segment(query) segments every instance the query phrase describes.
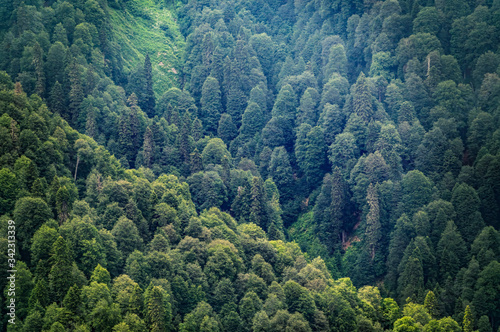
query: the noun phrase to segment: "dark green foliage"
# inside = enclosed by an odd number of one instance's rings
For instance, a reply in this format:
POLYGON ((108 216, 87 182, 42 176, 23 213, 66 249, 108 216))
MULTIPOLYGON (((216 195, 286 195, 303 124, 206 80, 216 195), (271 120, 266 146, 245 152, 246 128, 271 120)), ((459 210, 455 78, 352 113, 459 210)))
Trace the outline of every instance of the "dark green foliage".
POLYGON ((217 136, 221 138, 224 142, 224 143, 229 144, 237 135, 237 128, 234 123, 231 116, 229 114, 225 113, 223 114, 222 114, 218 123, 217 134, 217 136))
POLYGON ((272 153, 268 171, 269 171, 269 175, 276 184, 280 191, 280 195, 284 201, 292 198, 292 192, 294 184, 292 170, 289 159, 288 154, 284 147, 276 147, 272 153))
POLYGON ((66 293, 73 283, 72 273, 73 267, 73 262, 70 250, 66 241, 60 236, 53 245, 51 254, 51 258, 52 267, 49 274, 49 281, 50 297, 52 301, 61 302, 66 293))
POLYGON ((202 91, 201 102, 201 108, 200 117, 204 125, 205 129, 208 133, 215 133, 217 129, 217 125, 222 109, 219 83, 216 78, 209 76, 205 81, 203 85, 202 91))
MULTIPOLYGON (((464 331, 496 331, 499 326, 498 282, 500 193, 499 74, 499 1, 438 0, 434 1, 181 1, 49 1, 27 0, 0 4, 0 85, 0 230, 7 235, 9 217, 16 222, 19 303, 16 330, 153 331, 460 331, 459 320, 464 331)), ((9 241, 3 237, 1 288, 6 291, 9 241)))
POLYGON ((140 106, 143 111, 151 118, 155 113, 155 108, 156 104, 155 97, 153 89, 153 81, 151 61, 148 53, 146 55, 144 62, 144 75, 145 85, 143 86, 143 90, 140 102, 140 106))

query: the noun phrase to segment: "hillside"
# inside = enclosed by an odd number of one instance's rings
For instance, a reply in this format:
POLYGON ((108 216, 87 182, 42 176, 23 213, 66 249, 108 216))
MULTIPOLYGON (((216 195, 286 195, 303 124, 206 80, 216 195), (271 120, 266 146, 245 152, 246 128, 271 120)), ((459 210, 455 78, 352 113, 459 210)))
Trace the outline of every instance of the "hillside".
POLYGON ((118 8, 110 8, 110 19, 116 42, 119 46, 124 60, 124 69, 128 72, 133 71, 144 63, 144 54, 149 54, 153 69, 152 73, 155 79, 154 90, 157 96, 160 96, 170 88, 180 86, 180 73, 182 69, 182 51, 184 47, 184 38, 180 33, 176 21, 175 12, 156 4, 152 1, 128 1, 125 10, 118 8))
MULTIPOLYGON (((17 228, 18 325, 3 324, 10 331, 438 331, 488 332, 500 330, 500 3, 496 1, 442 0, 327 1, 299 0, 157 1, 153 0, 29 0, 3 3, 0 13, 0 213, 4 234, 11 218, 17 228)), ((2 278, 2 301, 9 301, 7 278, 2 278)))

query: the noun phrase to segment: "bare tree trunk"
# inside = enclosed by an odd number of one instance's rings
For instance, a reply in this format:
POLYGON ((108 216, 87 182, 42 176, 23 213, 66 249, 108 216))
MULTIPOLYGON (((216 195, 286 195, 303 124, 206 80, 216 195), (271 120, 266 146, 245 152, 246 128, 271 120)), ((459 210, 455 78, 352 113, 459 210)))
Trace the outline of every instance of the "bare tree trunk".
POLYGON ((75 182, 76 182, 78 167, 80 158, 78 154, 77 157, 77 159, 75 171, 74 178, 75 182))

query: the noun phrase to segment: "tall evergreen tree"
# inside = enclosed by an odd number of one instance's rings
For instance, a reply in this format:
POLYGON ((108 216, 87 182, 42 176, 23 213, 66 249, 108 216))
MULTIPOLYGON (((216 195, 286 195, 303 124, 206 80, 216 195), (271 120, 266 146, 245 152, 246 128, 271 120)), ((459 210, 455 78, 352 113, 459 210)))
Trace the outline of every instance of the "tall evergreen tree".
POLYGON ((276 184, 280 191, 281 197, 285 200, 290 200, 293 196, 293 185, 294 187, 293 171, 289 159, 288 154, 284 147, 278 147, 273 150, 269 167, 269 175, 273 180, 276 184))
POLYGON ((144 91, 142 95, 140 106, 143 111, 150 117, 154 117, 155 113, 156 102, 153 87, 152 67, 150 59, 149 54, 146 54, 144 65, 144 74, 145 84, 144 91))
POLYGON ((143 163, 145 167, 151 168, 152 164, 154 164, 154 159, 155 143, 153 139, 153 135, 151 130, 150 127, 147 127, 146 130, 144 137, 143 150, 143 163))
POLYGON ((251 196, 251 202, 250 209, 249 222, 252 222, 261 227, 266 231, 268 227, 268 222, 267 218, 265 197, 264 184, 261 177, 254 177, 252 181, 251 196))
POLYGON ((72 277, 73 263, 69 246, 65 240, 60 236, 53 245, 51 257, 52 267, 49 274, 49 286, 51 298, 54 301, 60 303, 73 283, 72 277))
POLYGON ((367 195, 366 200, 369 207, 368 213, 366 217, 366 229, 365 234, 367 239, 367 243, 371 254, 372 259, 374 259, 376 251, 379 246, 379 243, 381 239, 380 211, 377 190, 371 182, 367 190, 367 195))
POLYGON ((221 138, 227 145, 236 137, 237 133, 237 128, 234 123, 232 118, 229 114, 225 113, 223 113, 220 118, 219 122, 218 123, 217 136, 221 138))
POLYGON ((222 111, 221 97, 221 93, 219 83, 215 77, 208 76, 205 81, 202 88, 201 103, 201 109, 200 118, 204 124, 205 130, 209 133, 217 133, 218 122, 222 111))
POLYGON ((480 200, 474 188, 464 183, 458 184, 453 188, 451 201, 454 205, 457 216, 457 228, 466 242, 471 243, 485 225, 479 210, 480 204, 480 200))
POLYGON ((66 118, 71 123, 76 123, 80 110, 80 106, 84 98, 83 85, 81 79, 81 71, 80 66, 74 58, 69 65, 69 72, 68 74, 70 83, 69 100, 69 113, 66 118))
POLYGON ((311 189, 316 187, 319 183, 323 177, 324 171, 323 171, 326 160, 326 148, 323 131, 318 125, 310 130, 307 134, 307 142, 305 173, 309 187, 311 189))
POLYGON ((466 245, 461 235, 457 232, 457 228, 453 222, 454 221, 448 221, 447 225, 441 236, 441 238, 437 245, 437 254, 439 258, 439 263, 441 270, 441 275, 446 276, 448 275, 453 277, 465 263, 464 257, 465 259, 468 254, 466 245))
POLYGON ((146 310, 146 314, 147 320, 152 331, 157 332, 170 331, 171 319, 171 306, 165 296, 169 296, 158 286, 153 286, 146 290, 145 302, 146 310))
POLYGON ((65 100, 63 92, 62 85, 57 81, 56 81, 51 90, 49 98, 49 104, 51 108, 51 110, 57 114, 62 115, 64 115, 65 109, 65 100))
POLYGON ((358 116, 366 123, 370 122, 372 120, 374 113, 372 101, 372 96, 369 89, 367 80, 365 74, 361 73, 358 78, 353 88, 352 97, 352 102, 353 112, 358 116))
POLYGON ((260 107, 257 103, 250 101, 248 105, 243 114, 242 120, 242 124, 239 130, 239 136, 241 140, 245 142, 252 138, 261 131, 264 125, 264 115, 260 107))

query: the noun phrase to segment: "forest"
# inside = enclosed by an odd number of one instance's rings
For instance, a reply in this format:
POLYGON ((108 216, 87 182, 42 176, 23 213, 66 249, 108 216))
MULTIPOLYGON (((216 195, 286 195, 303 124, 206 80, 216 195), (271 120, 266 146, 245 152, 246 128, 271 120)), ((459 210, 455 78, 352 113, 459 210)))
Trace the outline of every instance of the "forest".
POLYGON ((11 332, 265 332, 500 332, 500 0, 0 0, 0 330, 11 332), (8 314, 15 299, 15 319, 8 314))

